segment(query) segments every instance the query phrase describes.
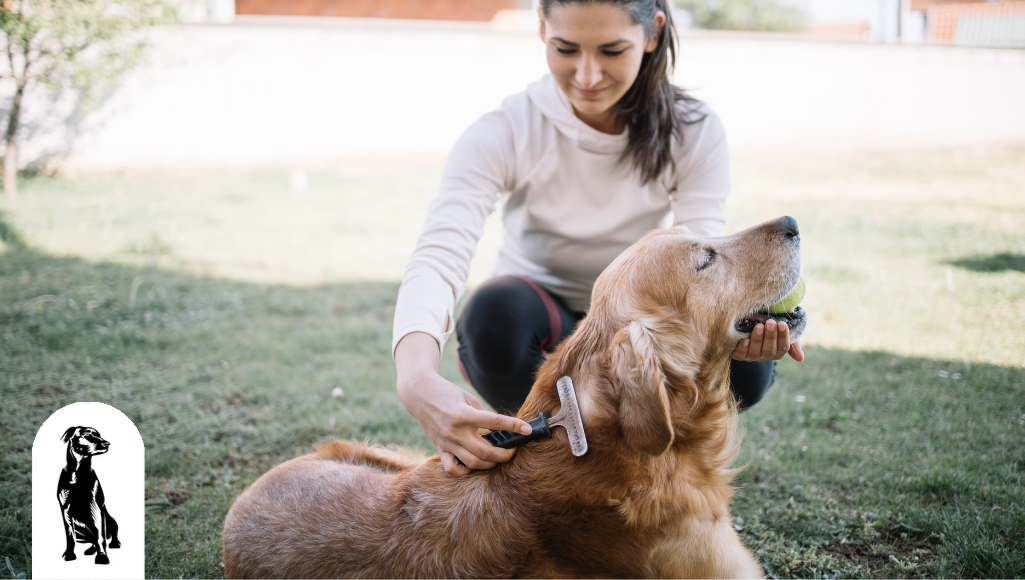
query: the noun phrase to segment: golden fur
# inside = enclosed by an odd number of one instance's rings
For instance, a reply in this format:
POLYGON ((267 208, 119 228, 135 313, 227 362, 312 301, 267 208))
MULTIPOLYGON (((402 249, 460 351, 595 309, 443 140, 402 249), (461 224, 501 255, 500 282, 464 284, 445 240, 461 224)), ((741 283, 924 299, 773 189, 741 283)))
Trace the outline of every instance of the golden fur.
POLYGON ((228 577, 624 577, 758 577, 762 571, 732 528, 728 507, 734 471, 729 467, 737 452, 737 411, 728 386, 729 356, 742 335, 735 325, 741 318, 785 296, 799 276, 799 247, 782 218, 727 237, 699 238, 680 228, 653 231, 621 255, 596 281, 590 313, 544 364, 518 417, 532 420, 541 410, 552 416, 560 406, 554 382, 564 374, 573 377, 589 444, 587 455, 572 457, 564 428, 553 428, 554 437, 524 445, 511 462, 459 478, 445 474, 437 457, 340 440, 272 469, 243 492, 227 515, 223 535, 224 570, 228 577))

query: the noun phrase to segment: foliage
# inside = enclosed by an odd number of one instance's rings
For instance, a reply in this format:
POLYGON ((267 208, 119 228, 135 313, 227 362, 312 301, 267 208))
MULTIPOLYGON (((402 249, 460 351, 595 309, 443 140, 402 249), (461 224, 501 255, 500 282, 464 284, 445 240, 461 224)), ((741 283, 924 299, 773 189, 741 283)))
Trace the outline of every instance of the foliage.
POLYGON ((140 60, 147 40, 139 31, 142 27, 170 21, 175 14, 163 0, 4 0, 0 5, 0 47, 7 55, 7 70, 0 71, 0 80, 7 78, 14 80, 15 89, 7 115, 3 172, 3 189, 13 199, 17 194, 18 147, 17 138, 23 98, 27 87, 38 82, 56 89, 69 88, 79 92, 79 105, 85 110, 95 105, 103 94, 112 88, 117 79, 140 60))
POLYGON ((686 10, 691 14, 695 26, 708 29, 783 32, 796 32, 804 29, 805 15, 800 9, 772 0, 676 0, 677 6, 686 10))
POLYGON ((9 68, 0 74, 0 78, 12 78, 21 82, 38 81, 55 88, 72 88, 82 91, 83 102, 86 106, 95 104, 104 91, 109 90, 119 77, 138 62, 146 45, 146 38, 138 32, 140 28, 170 21, 175 13, 163 0, 7 0, 0 6, 0 43, 7 57, 9 68))

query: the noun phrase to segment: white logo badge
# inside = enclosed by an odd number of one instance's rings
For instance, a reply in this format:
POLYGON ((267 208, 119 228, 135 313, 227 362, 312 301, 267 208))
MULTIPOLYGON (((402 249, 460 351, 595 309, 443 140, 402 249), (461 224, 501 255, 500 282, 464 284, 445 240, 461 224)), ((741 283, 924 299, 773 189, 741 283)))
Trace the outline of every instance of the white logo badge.
POLYGON ((143 578, 145 557, 144 536, 144 477, 145 457, 143 441, 135 425, 119 410, 103 403, 79 402, 62 408, 51 415, 40 428, 33 445, 32 500, 33 511, 32 572, 34 577, 59 579, 126 578, 143 578))

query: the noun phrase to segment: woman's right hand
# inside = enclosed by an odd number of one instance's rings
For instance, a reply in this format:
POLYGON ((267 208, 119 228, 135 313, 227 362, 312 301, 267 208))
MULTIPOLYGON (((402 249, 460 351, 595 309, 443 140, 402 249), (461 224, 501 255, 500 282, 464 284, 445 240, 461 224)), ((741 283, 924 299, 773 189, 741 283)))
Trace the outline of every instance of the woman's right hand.
POLYGON ((438 344, 433 337, 424 333, 413 333, 404 337, 396 347, 395 356, 398 379, 397 385, 399 398, 438 450, 443 467, 450 475, 466 475, 473 469, 489 469, 500 463, 510 461, 516 450, 493 447, 479 435, 478 428, 509 431, 526 434, 532 432, 529 424, 517 418, 487 411, 478 399, 444 378, 437 373, 439 354, 438 344))

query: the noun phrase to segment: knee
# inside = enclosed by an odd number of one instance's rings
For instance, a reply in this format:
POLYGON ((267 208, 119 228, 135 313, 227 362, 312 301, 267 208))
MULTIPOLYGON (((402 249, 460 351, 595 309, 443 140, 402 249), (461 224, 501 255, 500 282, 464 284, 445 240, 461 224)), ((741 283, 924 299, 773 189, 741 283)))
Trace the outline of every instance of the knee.
POLYGON ((774 382, 776 374, 776 360, 763 363, 731 361, 730 373, 731 377, 731 388, 741 410, 745 410, 761 400, 774 382))
POLYGON ((505 376, 515 374, 528 356, 528 348, 524 345, 509 339, 509 336, 501 333, 484 333, 467 342, 464 352, 468 353, 475 367, 486 374, 505 376))
POLYGON ((467 298, 459 315, 457 331, 462 353, 471 358, 474 365, 489 373, 502 374, 515 372, 525 359, 529 357, 541 316, 546 328, 547 313, 532 289, 521 279, 509 277, 500 277, 483 284, 467 298))

